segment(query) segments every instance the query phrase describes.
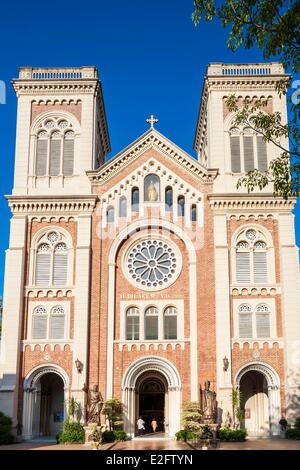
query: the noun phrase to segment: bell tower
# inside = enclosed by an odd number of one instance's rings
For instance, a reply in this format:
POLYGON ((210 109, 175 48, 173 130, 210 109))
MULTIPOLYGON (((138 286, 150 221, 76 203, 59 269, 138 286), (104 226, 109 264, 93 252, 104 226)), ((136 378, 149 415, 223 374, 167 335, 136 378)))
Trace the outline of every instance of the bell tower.
POLYGON ((76 189, 76 193, 85 194, 90 192, 89 180, 86 176, 85 171, 96 169, 105 162, 107 153, 111 150, 101 84, 96 67, 62 68, 40 68, 22 67, 19 71, 19 77, 12 82, 18 99, 18 108, 16 146, 15 173, 13 195, 23 195, 72 194, 76 189))

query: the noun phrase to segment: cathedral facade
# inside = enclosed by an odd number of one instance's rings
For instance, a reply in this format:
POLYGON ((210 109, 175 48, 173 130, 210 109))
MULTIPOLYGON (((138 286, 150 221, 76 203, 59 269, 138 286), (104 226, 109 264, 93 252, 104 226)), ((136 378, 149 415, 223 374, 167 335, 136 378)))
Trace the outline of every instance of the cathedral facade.
POLYGON ((13 417, 19 433, 25 439, 55 434, 66 415, 68 398, 75 397, 82 422, 85 415, 86 390, 97 386, 104 399, 115 397, 123 402, 124 428, 132 437, 137 433, 136 420, 142 415, 147 431, 154 417, 160 431, 172 437, 179 429, 183 402, 200 400, 200 391, 209 385, 216 394, 218 424, 233 417, 232 390, 240 389, 243 423, 251 436, 278 435, 280 417, 292 419, 299 413, 299 369, 300 343, 298 250, 295 244, 293 209, 295 201, 273 197, 271 186, 259 192, 247 193, 244 188, 236 189, 238 177, 252 169, 266 170, 269 162, 281 152, 248 126, 234 126, 234 116, 226 105, 227 96, 235 94, 241 107, 246 100, 267 99, 266 113, 278 111, 286 118, 286 99, 277 95, 275 86, 286 74, 279 63, 233 65, 213 63, 208 65, 201 96, 194 143, 196 157, 189 155, 157 130, 155 117, 149 117, 146 132, 113 158, 107 159, 110 143, 101 84, 96 67, 85 67, 73 69, 21 68, 13 84, 18 100, 15 171, 13 192, 7 198, 12 214, 9 247, 6 258, 0 373, 0 410, 13 417))

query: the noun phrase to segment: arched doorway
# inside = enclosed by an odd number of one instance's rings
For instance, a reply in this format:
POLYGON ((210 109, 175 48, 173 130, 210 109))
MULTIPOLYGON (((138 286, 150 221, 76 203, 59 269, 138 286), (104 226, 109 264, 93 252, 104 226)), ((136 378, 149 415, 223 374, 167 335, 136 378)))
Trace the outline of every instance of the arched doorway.
POLYGON ((152 416, 154 411, 161 419, 160 427, 168 435, 173 437, 180 428, 181 400, 181 383, 178 371, 170 361, 156 356, 147 356, 139 359, 131 364, 126 371, 123 378, 122 387, 122 400, 124 408, 124 430, 133 438, 136 433, 136 423, 140 414, 143 414, 149 430, 149 420, 156 416, 152 416), (149 403, 153 401, 152 405, 149 403))
POLYGON ((269 365, 253 363, 248 365, 240 370, 237 376, 236 385, 239 389, 241 393, 241 408, 244 413, 244 419, 242 424, 247 430, 249 436, 264 437, 271 435, 275 436, 279 434, 279 422, 281 414, 279 386, 279 378, 276 372, 269 365))
POLYGON ((269 434, 270 428, 270 424, 268 388, 266 377, 260 372, 251 370, 244 374, 240 381, 241 403, 241 408, 244 412, 244 425, 248 432, 248 435, 265 436, 269 434))
POLYGON ((23 415, 23 430, 22 435, 24 439, 30 439, 40 437, 55 437, 59 430, 65 416, 65 410, 67 383, 66 374, 59 368, 46 368, 46 367, 34 371, 25 379, 24 384, 23 415))
POLYGON ((137 384, 137 405, 138 411, 137 415, 142 417, 145 422, 145 433, 152 433, 151 421, 155 418, 158 425, 157 432, 165 432, 165 424, 166 412, 165 407, 167 400, 167 384, 163 375, 159 373, 154 374, 150 372, 148 373, 142 374, 137 384))

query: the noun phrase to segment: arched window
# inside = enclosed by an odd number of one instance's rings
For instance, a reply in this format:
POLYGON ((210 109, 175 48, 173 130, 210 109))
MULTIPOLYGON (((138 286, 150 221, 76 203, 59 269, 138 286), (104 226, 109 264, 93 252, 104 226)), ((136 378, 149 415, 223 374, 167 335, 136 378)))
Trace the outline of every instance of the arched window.
POLYGON ((111 206, 110 205, 107 209, 106 216, 108 225, 110 223, 114 223, 114 208, 111 206))
POLYGON ((165 190, 165 209, 167 212, 171 212, 173 208, 173 191, 172 187, 168 186, 165 190))
POLYGON ((131 307, 127 310, 126 315, 126 340, 139 340, 139 329, 140 323, 139 312, 138 308, 134 307, 131 307))
POLYGON ((240 140, 239 129, 237 128, 232 128, 230 131, 230 139, 231 161, 231 171, 234 173, 240 173, 241 171, 241 161, 240 154, 241 156, 240 147, 240 140))
POLYGON ((264 235, 259 230, 253 229, 245 229, 238 237, 236 245, 236 281, 242 283, 268 283, 267 255, 267 246, 264 235))
POLYGON ((58 176, 60 173, 61 167, 60 169, 61 163, 61 147, 62 143, 61 134, 59 131, 55 131, 51 134, 50 143, 50 176, 58 176))
POLYGON ((145 339, 148 340, 157 340, 158 338, 158 309, 155 307, 148 307, 145 313, 145 339))
POLYGON ((149 202, 155 202, 160 200, 160 184, 159 177, 154 174, 150 174, 145 177, 144 182, 144 201, 149 202))
POLYGON ((56 307, 53 307, 50 313, 49 337, 49 339, 64 339, 65 335, 65 312, 63 307, 59 306, 54 306, 56 307))
POLYGON ((177 339, 177 309, 174 307, 167 307, 164 312, 164 339, 177 339))
POLYGON ((65 338, 65 330, 66 316, 64 308, 60 305, 56 305, 50 309, 44 305, 40 305, 35 307, 32 313, 32 330, 31 335, 32 339, 40 340, 51 339, 57 340, 65 338))
POLYGON ((67 245, 64 236, 59 231, 51 230, 40 238, 37 245, 35 267, 34 283, 38 286, 48 286, 52 285, 57 286, 63 286, 67 284, 68 280, 68 257, 69 257, 67 245))
POLYGON ((36 154, 36 162, 35 166, 36 170, 36 176, 60 176, 58 175, 71 176, 74 172, 74 132, 70 123, 64 119, 52 118, 51 119, 47 119, 40 125, 37 137, 36 154))
POLYGON ((191 209, 191 220, 192 222, 196 222, 197 220, 197 208, 196 204, 192 204, 191 209))
POLYGON ((134 212, 139 212, 139 189, 136 187, 135 186, 132 190, 132 202, 131 200, 132 210, 134 212))
POLYGON ((122 196, 119 201, 119 217, 127 217, 127 200, 125 196, 122 196))
POLYGON ((256 330, 257 338, 269 338, 270 336, 270 311, 268 306, 264 304, 261 304, 256 307, 256 330))
POLYGON ((178 216, 180 217, 184 217, 185 213, 185 200, 184 196, 179 196, 177 201, 178 211, 178 216))
POLYGON ((40 131, 37 137, 36 162, 36 176, 45 176, 47 173, 47 169, 48 147, 48 139, 49 141, 48 135, 46 131, 40 131))
POLYGON ((232 127, 229 132, 230 138, 231 169, 232 173, 248 172, 257 169, 260 171, 267 171, 268 167, 267 146, 266 142, 263 137, 259 132, 258 128, 256 132, 250 127, 232 127))
POLYGON ((32 339, 46 339, 47 337, 47 323, 48 319, 47 312, 46 308, 42 306, 37 306, 34 310, 32 314, 32 339))
POLYGON ((247 304, 242 304, 239 308, 239 337, 242 338, 252 338, 253 334, 252 321, 252 314, 251 307, 247 304))

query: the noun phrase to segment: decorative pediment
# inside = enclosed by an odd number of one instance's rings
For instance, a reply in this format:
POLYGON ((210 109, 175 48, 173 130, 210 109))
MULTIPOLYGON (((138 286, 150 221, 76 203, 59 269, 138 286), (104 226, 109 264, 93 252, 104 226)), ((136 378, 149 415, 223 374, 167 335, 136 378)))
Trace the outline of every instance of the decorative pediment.
POLYGON ((212 184, 217 175, 217 169, 207 169, 191 156, 181 149, 155 129, 151 128, 137 140, 114 157, 103 166, 94 171, 88 171, 87 174, 90 180, 94 185, 106 183, 110 179, 115 176, 124 171, 127 166, 138 159, 146 150, 153 148, 181 167, 187 172, 191 174, 205 184, 212 184))

